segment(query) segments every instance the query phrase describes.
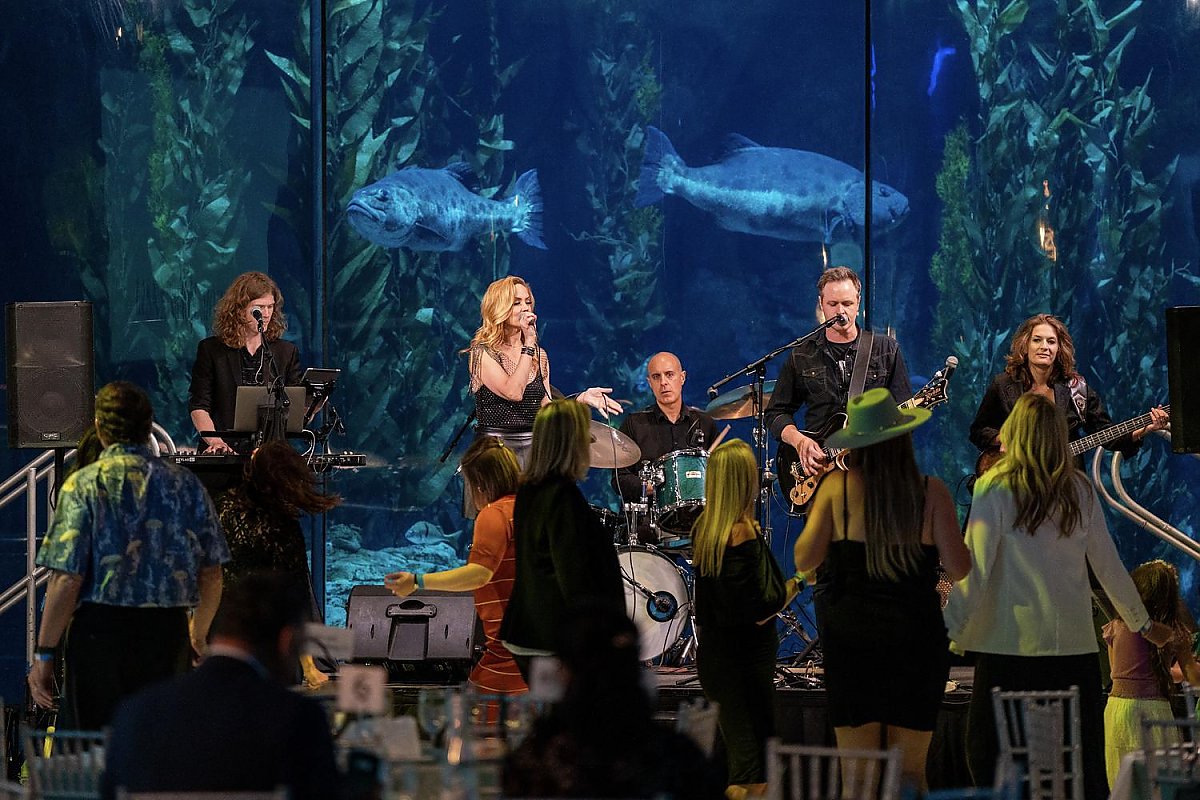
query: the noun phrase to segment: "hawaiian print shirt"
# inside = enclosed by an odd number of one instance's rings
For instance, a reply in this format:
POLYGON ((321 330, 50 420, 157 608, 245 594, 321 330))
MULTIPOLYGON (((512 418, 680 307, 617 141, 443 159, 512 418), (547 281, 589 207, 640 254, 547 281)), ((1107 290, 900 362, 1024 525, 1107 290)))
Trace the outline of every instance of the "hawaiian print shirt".
POLYGON ((189 471, 156 458, 146 446, 117 443, 106 448, 96 462, 78 470, 63 482, 55 515, 37 558, 37 563, 51 569, 82 575, 84 579, 79 601, 133 607, 194 607, 199 601, 198 574, 202 568, 223 563, 231 557, 213 505, 200 480, 189 471))

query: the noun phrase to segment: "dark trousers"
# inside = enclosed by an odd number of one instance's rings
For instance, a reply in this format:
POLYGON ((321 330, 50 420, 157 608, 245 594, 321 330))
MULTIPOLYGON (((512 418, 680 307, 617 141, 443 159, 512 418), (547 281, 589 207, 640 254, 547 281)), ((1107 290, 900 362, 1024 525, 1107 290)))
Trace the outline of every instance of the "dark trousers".
POLYGON ((1103 699, 1098 659, 1095 653, 1067 656, 1026 657, 979 653, 976 660, 973 690, 967 718, 967 760, 975 786, 991 786, 999 747, 993 709, 992 688, 997 687, 1005 691, 1067 690, 1073 685, 1078 687, 1084 784, 1084 795, 1087 800, 1104 800, 1108 795, 1104 758, 1103 699))
POLYGON ((67 631, 65 647, 65 679, 58 725, 61 729, 98 730, 109 724, 120 700, 150 684, 184 672, 189 668, 190 652, 187 612, 184 608, 140 608, 84 603, 74 613, 67 631))
POLYGON ((705 628, 701 632, 697 662, 698 676, 706 698, 719 704, 718 721, 727 756, 729 784, 749 784, 765 782, 765 749, 767 739, 774 734, 774 669, 778 643, 773 624, 762 626, 752 626, 755 630, 705 628))

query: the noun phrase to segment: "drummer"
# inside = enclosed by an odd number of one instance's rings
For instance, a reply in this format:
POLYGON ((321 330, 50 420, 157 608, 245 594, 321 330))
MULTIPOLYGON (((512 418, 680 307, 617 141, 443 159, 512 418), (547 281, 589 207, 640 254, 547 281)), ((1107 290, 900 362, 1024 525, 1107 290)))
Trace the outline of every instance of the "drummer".
POLYGON ((647 364, 647 377, 656 402, 641 411, 627 414, 620 427, 620 431, 630 437, 640 447, 642 462, 618 470, 613 483, 625 503, 642 502, 652 496, 655 488, 653 482, 642 482, 642 467, 669 453, 686 449, 701 448, 708 450, 717 438, 717 427, 712 417, 698 409, 683 404, 682 389, 686 381, 687 374, 677 356, 669 352, 659 352, 650 358, 647 364))

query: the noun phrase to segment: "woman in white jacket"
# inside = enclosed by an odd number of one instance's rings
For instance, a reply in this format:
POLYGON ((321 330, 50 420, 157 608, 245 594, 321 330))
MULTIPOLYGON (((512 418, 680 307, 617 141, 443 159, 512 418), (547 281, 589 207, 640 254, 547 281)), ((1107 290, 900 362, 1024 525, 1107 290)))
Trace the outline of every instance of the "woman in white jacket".
POLYGON ((1006 690, 1058 690, 1079 686, 1085 798, 1101 800, 1108 795, 1104 764, 1102 687, 1092 618, 1088 569, 1089 565, 1126 625, 1156 643, 1170 639, 1170 629, 1151 621, 1108 532, 1099 500, 1085 475, 1077 470, 1069 453, 1066 420, 1048 399, 1032 393, 1021 396, 999 432, 1004 457, 977 482, 965 539, 974 565, 967 577, 953 586, 944 616, 954 649, 976 653, 975 679, 967 725, 967 759, 976 785, 991 784, 998 748, 991 696, 993 686, 1006 690))

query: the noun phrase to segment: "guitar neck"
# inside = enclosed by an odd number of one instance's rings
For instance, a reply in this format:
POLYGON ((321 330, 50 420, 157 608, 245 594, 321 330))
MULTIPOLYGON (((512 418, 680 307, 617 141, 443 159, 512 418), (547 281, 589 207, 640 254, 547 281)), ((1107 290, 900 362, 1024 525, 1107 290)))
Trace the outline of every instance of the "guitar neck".
MULTIPOLYGON (((1152 421, 1152 416, 1149 412, 1145 414, 1125 421, 1071 442, 1069 448, 1072 456, 1078 456, 1098 446, 1106 444, 1147 425, 1152 421)), ((1169 413, 1170 405, 1163 408, 1169 413)))

